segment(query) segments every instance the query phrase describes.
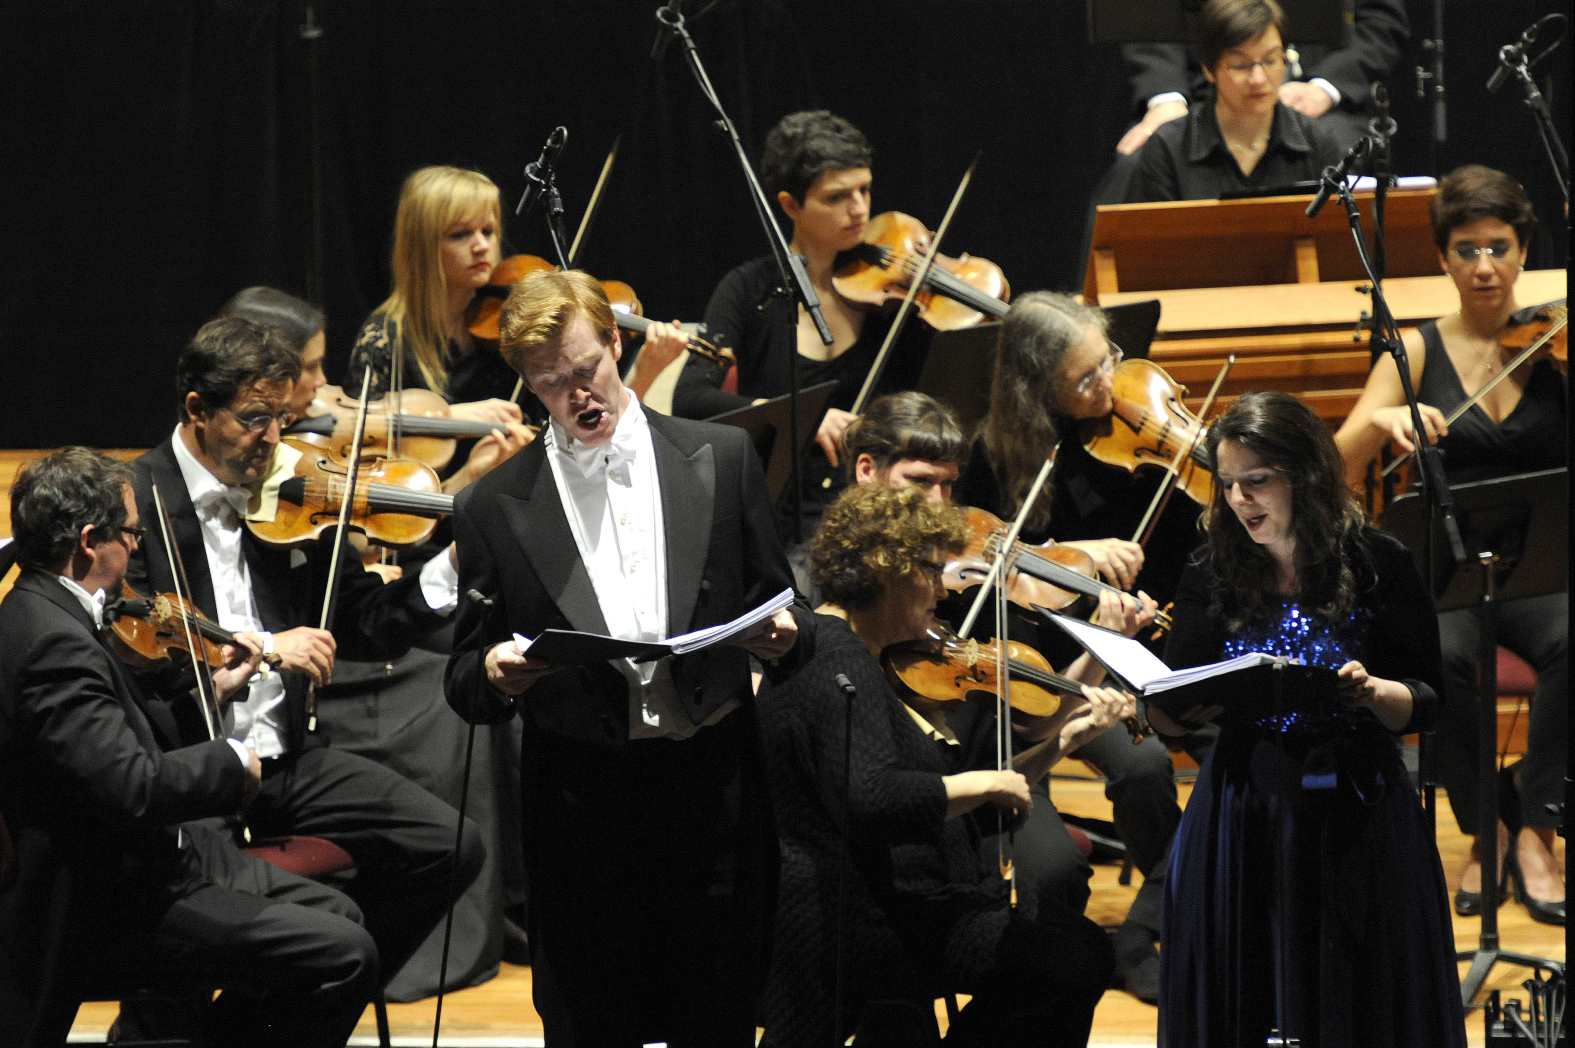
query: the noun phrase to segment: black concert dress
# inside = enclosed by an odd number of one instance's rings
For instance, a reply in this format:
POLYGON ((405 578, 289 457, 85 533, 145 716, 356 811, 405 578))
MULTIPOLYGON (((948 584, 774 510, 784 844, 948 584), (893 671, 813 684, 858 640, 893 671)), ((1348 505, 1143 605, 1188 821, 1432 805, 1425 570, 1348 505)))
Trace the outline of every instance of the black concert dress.
POLYGON ((1111 949, 1101 929, 1080 915, 1026 893, 1013 911, 993 851, 980 843, 997 821, 991 809, 947 820, 944 776, 982 766, 977 754, 928 734, 887 683, 881 667, 841 618, 816 616, 815 655, 790 679, 769 685, 759 697, 758 712, 781 856, 770 975, 763 1011, 766 1047, 832 1044, 839 870, 844 869, 840 829, 844 810, 851 819, 851 864, 847 866, 849 1011, 841 1029, 850 1029, 864 1000, 909 997, 929 1007, 933 996, 956 991, 973 995, 953 1032, 960 1042, 1009 1045, 1086 1044, 1095 1004, 1107 985, 1113 964, 1111 949), (852 706, 851 790, 846 807, 841 793, 847 700, 835 680, 844 673, 858 691, 852 706))
MULTIPOLYGON (((1272 1028, 1319 1048, 1462 1048, 1466 1045, 1451 926, 1439 858, 1393 736, 1367 710, 1343 709, 1333 718, 1291 714, 1222 723, 1218 743, 1201 768, 1174 845, 1165 901, 1166 937, 1162 955, 1159 1044, 1165 1048, 1261 1048, 1272 1028)), ((1191 563, 1182 580, 1166 662, 1175 668, 1199 665, 1251 651, 1265 651, 1336 669, 1351 659, 1362 662, 1372 675, 1406 682, 1416 700, 1408 731, 1426 727, 1437 713, 1439 669, 1436 619, 1407 551, 1391 538, 1369 528, 1347 556, 1357 573, 1359 596, 1354 612, 1335 622, 1286 600, 1272 606, 1272 619, 1227 635, 1224 615, 1210 614, 1213 575, 1205 561, 1191 563)))

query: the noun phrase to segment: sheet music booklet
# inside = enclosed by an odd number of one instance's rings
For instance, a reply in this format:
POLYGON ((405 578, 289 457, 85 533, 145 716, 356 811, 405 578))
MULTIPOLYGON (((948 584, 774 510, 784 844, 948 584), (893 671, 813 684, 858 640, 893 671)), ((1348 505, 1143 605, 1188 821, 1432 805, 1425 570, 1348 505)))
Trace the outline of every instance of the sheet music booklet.
POLYGON ((515 632, 512 636, 520 653, 561 665, 575 665, 620 658, 642 661, 697 651, 728 640, 789 606, 794 598, 793 589, 787 588, 768 601, 733 620, 659 641, 624 640, 604 635, 570 630, 548 629, 533 639, 515 632))
POLYGON ((1109 629, 1040 609, 1046 615, 1090 653, 1123 686, 1164 711, 1178 713, 1195 706, 1219 705, 1230 711, 1259 715, 1328 706, 1336 702, 1334 670, 1304 665, 1282 657, 1256 651, 1212 664, 1173 670, 1138 641, 1109 629))

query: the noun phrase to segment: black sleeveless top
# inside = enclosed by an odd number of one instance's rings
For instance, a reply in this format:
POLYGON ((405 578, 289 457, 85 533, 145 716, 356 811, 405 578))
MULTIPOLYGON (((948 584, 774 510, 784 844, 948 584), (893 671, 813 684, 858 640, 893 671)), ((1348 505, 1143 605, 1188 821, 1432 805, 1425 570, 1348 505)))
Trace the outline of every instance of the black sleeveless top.
MULTIPOLYGON (((1496 424, 1477 404, 1450 425, 1450 433, 1441 443, 1447 477, 1452 484, 1559 467, 1566 464, 1566 395, 1564 379, 1546 359, 1534 364, 1520 401, 1503 421, 1496 424)), ((1436 322, 1430 321, 1419 328, 1427 351, 1417 394, 1419 401, 1436 407, 1448 415, 1469 397, 1446 350, 1436 322)))

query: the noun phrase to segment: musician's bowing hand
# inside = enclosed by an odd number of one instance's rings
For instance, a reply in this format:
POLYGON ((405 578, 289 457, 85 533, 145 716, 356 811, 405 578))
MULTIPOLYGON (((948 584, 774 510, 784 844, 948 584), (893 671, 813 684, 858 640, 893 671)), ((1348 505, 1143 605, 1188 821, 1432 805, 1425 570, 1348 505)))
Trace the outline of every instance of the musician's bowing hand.
POLYGON ((485 667, 488 683, 498 691, 511 696, 519 696, 531 688, 540 678, 553 669, 552 665, 545 660, 524 655, 512 639, 494 645, 486 652, 485 667))
POLYGON ((274 634, 275 651, 279 657, 279 669, 305 672, 315 685, 322 686, 330 681, 337 644, 330 632, 312 627, 302 626, 274 634))
POLYGON ((763 661, 779 659, 793 649, 797 639, 798 630, 797 621, 788 609, 780 609, 770 618, 760 623, 740 636, 735 643, 763 661))
POLYGON ((1093 540, 1077 540, 1059 543, 1088 554, 1100 574, 1122 589, 1131 589, 1144 563, 1144 548, 1136 543, 1115 538, 1093 540))
MULTIPOLYGON (((1383 432, 1406 454, 1417 451, 1409 407, 1404 405, 1375 409, 1370 418, 1371 425, 1383 432)), ((1449 429, 1443 412, 1430 404, 1418 404, 1419 410, 1429 444, 1434 444, 1448 435, 1449 429)))
POLYGON ((238 691, 242 690, 257 670, 262 660, 263 641, 254 633, 242 631, 235 634, 236 645, 224 644, 221 649, 224 660, 223 666, 213 668, 212 677, 215 698, 223 708, 238 691))
POLYGON ((858 416, 850 412, 835 408, 828 408, 817 431, 815 440, 832 466, 839 465, 839 456, 845 432, 849 426, 858 416))
POLYGON ((986 770, 967 771, 944 776, 942 781, 945 788, 947 800, 946 818, 951 818, 967 813, 984 804, 989 804, 1017 815, 1028 810, 1031 800, 1027 780, 1020 772, 1013 770, 986 770))

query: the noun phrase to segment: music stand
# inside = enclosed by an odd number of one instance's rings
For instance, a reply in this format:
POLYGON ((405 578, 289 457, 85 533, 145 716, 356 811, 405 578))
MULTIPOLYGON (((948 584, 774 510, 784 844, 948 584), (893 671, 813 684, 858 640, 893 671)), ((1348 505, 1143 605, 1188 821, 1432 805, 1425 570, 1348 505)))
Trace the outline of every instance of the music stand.
MULTIPOLYGON (((1498 807, 1495 761, 1497 721, 1497 602, 1568 591, 1568 473, 1562 468, 1450 486, 1466 547, 1477 551, 1480 574, 1457 568, 1446 554, 1434 568, 1434 594, 1438 612, 1476 608, 1481 621, 1477 671, 1478 699, 1478 835, 1496 843, 1498 807)), ((1494 845, 1491 860, 1483 856, 1481 929, 1477 949, 1456 956, 1472 963, 1462 984, 1462 999, 1468 1007, 1498 961, 1562 973, 1561 963, 1500 948, 1497 908, 1499 870, 1494 845)), ((1434 520, 1435 542, 1426 546, 1427 511, 1423 499, 1409 492, 1390 503, 1382 524, 1410 548, 1424 577, 1429 577, 1420 548, 1445 549, 1434 520)))
MULTIPOLYGON (((789 434, 794 432, 790 415, 792 395, 785 395, 713 416, 707 421, 741 427, 749 433, 764 467, 772 505, 778 503, 791 478, 793 451, 789 434)), ((813 436, 835 387, 836 382, 824 382, 798 391, 797 432, 813 436)))
MULTIPOLYGON (((1091 43, 1168 42, 1191 44, 1198 40, 1197 20, 1204 0, 1088 0, 1088 21, 1091 43)), ((1345 6, 1342 0, 1281 0, 1290 36, 1299 44, 1319 43, 1337 47, 1343 44, 1345 36, 1345 6)))

